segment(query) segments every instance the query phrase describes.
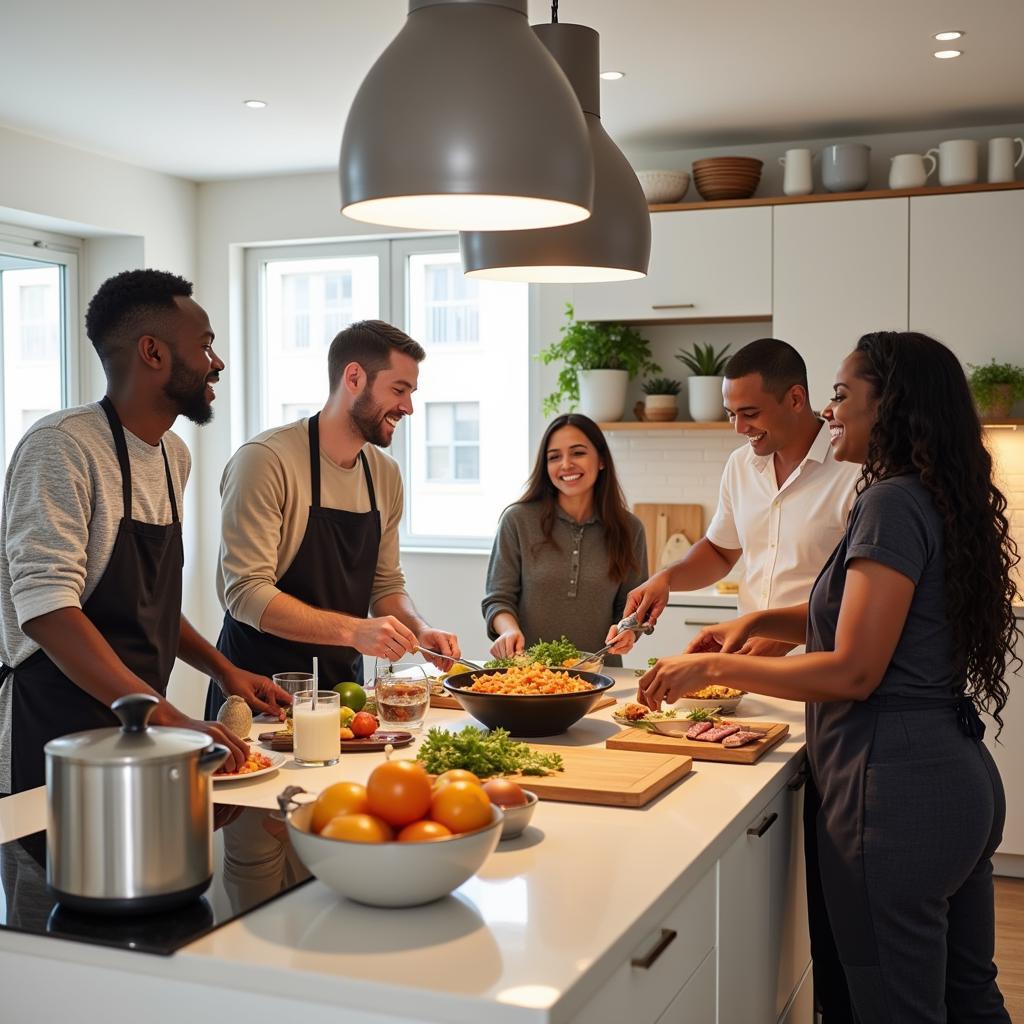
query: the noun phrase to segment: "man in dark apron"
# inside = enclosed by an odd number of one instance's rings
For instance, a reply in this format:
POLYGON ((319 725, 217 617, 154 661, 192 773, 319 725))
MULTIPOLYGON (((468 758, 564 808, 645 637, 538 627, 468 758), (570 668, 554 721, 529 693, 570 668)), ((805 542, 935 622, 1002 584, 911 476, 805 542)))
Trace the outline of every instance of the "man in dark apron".
POLYGON ((217 677, 230 693, 239 693, 260 710, 276 710, 275 689, 269 680, 235 668, 196 632, 181 613, 183 549, 179 509, 190 462, 184 443, 169 430, 178 414, 202 424, 212 417, 213 388, 224 365, 212 348, 213 335, 206 312, 191 299, 191 284, 179 277, 152 269, 122 273, 104 283, 90 303, 85 324, 107 375, 107 393, 101 402, 45 416, 24 436, 13 456, 5 490, 0 557, 3 662, 0 695, 0 792, 20 792, 45 783, 43 747, 50 739, 80 730, 117 724, 108 706, 119 696, 132 692, 155 693, 161 699, 152 722, 202 730, 232 751, 231 764, 242 765, 247 746, 215 723, 194 721, 164 699, 175 657, 217 677))
MULTIPOLYGON (((346 328, 332 342, 328 358, 330 395, 320 414, 264 432, 243 446, 230 460, 222 481, 222 546, 217 589, 226 613, 217 648, 235 664, 263 674, 311 670, 313 656, 318 658, 322 686, 363 679, 362 655, 397 661, 420 646, 456 657, 461 654, 455 635, 429 626, 417 612, 405 590, 398 554, 398 527, 404 500, 398 465, 380 450, 390 445, 398 421, 413 412, 411 398, 425 350, 405 333, 381 321, 363 321, 346 328)), ((222 696, 211 686, 206 713, 213 714, 222 696)))

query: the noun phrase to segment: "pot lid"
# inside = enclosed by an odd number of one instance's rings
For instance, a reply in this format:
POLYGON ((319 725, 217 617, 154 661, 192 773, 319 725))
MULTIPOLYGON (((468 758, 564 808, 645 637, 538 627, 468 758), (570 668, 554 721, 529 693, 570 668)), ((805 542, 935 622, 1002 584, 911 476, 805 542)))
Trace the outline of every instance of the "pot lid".
POLYGON ((148 719, 159 703, 157 698, 148 694, 131 694, 115 700, 110 709, 121 719, 121 727, 94 729, 71 734, 49 741, 45 747, 46 756, 73 763, 100 766, 179 760, 195 754, 213 745, 213 739, 204 733, 189 729, 148 726, 148 719))

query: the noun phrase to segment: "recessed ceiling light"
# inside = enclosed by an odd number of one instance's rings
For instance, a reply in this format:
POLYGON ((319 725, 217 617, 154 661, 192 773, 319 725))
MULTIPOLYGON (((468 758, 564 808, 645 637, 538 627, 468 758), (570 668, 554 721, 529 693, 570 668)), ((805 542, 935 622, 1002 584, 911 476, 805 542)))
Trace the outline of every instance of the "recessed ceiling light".
POLYGON ((625 72, 611 70, 600 73, 600 78, 604 80, 612 81, 621 79, 625 77, 625 72))
POLYGON ((935 34, 933 38, 938 41, 950 41, 961 38, 965 33, 959 30, 951 30, 935 34))
POLYGON ((934 52, 934 57, 945 60, 946 59, 952 59, 961 56, 963 51, 957 50, 942 50, 934 52))
POLYGON ((267 103, 264 101, 255 99, 244 100, 244 106, 250 109, 262 109, 267 107, 267 103))

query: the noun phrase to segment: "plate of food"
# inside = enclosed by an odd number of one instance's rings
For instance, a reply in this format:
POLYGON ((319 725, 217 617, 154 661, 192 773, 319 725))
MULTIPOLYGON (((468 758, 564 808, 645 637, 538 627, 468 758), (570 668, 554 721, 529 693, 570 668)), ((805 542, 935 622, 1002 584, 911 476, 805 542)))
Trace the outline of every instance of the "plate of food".
POLYGON ((263 753, 250 748, 249 755, 243 767, 237 772, 229 773, 217 771, 212 776, 214 782, 228 782, 249 779, 268 774, 277 770, 287 760, 283 754, 275 752, 263 753))
POLYGON ((612 718, 616 723, 628 728, 652 729, 656 722, 675 720, 678 716, 678 711, 672 710, 655 712, 637 702, 629 702, 616 708, 612 713, 612 718))
POLYGON ((690 710, 699 709, 720 712, 724 714, 733 714, 746 692, 742 690, 722 685, 709 685, 682 696, 675 701, 673 707, 677 709, 690 710))

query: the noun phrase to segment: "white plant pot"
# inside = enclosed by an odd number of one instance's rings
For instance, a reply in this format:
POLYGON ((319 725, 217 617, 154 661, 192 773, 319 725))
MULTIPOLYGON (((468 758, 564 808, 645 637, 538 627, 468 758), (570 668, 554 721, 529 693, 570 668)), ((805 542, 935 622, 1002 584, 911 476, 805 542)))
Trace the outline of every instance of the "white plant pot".
POLYGON ((597 369, 577 372, 580 396, 579 411, 598 422, 620 421, 624 413, 629 376, 627 370, 597 369))
POLYGON ((726 419, 726 413, 723 405, 722 386, 723 377, 719 376, 690 376, 688 380, 689 411, 692 419, 698 422, 712 422, 726 419))
POLYGON ((658 422, 667 422, 674 421, 678 415, 678 404, 676 395, 655 395, 646 395, 644 403, 644 414, 649 421, 658 422))

